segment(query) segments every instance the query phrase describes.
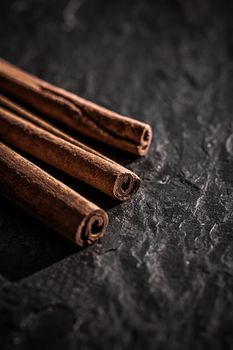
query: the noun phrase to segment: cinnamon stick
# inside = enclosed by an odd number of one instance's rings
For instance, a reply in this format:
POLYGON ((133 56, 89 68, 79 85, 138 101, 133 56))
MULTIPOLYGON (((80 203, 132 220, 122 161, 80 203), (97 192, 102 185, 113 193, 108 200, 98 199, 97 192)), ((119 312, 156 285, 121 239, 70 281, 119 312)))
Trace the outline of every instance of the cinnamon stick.
POLYGON ((3 108, 7 109, 22 118, 32 122, 36 125, 42 128, 63 139, 89 152, 97 155, 98 156, 103 158, 109 162, 116 164, 116 162, 115 162, 101 153, 81 142, 77 140, 53 125, 46 120, 44 120, 19 104, 0 93, 0 106, 5 107, 3 108))
MULTIPOLYGON (((11 111, 18 106, 11 101, 11 110, 6 104, 7 99, 0 97, 0 137, 4 142, 8 143, 41 160, 61 170, 70 175, 95 187, 109 195, 122 201, 130 198, 138 189, 140 184, 140 180, 137 175, 118 164, 112 161, 109 161, 107 157, 101 157, 96 153, 91 152, 48 131, 32 122, 32 120, 37 121, 37 117, 31 114, 27 113, 27 119, 26 118, 25 109, 20 108, 20 117, 11 111), (31 117, 31 121, 28 120, 31 117)), ((49 124, 45 124, 46 128, 49 129, 49 124)), ((57 132, 55 127, 52 131, 57 132)))
POLYGON ((67 125, 72 128, 86 135, 101 141, 107 144, 138 155, 142 155, 146 154, 150 146, 152 135, 151 127, 147 124, 125 116, 120 115, 105 108, 93 103, 63 89, 57 87, 21 70, 0 58, 0 88, 4 91, 19 99, 48 116, 67 125))
POLYGON ((105 212, 59 181, 2 143, 0 143, 0 193, 17 204, 28 212, 41 220, 56 231, 80 246, 88 245, 104 235, 108 221, 108 217, 105 212))

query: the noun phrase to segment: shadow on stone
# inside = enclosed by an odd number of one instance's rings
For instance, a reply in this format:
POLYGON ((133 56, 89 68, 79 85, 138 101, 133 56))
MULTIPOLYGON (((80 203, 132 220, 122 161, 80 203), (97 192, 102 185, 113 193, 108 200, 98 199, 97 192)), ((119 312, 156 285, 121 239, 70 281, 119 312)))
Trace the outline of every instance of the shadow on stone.
POLYGON ((20 279, 36 272, 66 257, 79 251, 77 247, 73 244, 21 209, 17 206, 0 196, 0 273, 9 280, 14 281, 20 279))

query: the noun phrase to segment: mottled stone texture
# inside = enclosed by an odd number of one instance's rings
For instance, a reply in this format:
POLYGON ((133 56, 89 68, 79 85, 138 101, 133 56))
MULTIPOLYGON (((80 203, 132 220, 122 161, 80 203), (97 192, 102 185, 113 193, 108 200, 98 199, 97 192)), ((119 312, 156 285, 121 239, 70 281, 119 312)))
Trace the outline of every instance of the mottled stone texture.
POLYGON ((120 349, 230 349, 233 345, 233 132, 233 1, 194 0, 127 1, 101 0, 0 0, 0 55, 16 64, 50 81, 122 113, 129 114, 153 124, 154 138, 148 157, 135 159, 118 154, 119 159, 140 175, 143 181, 141 190, 130 202, 117 205, 109 210, 110 224, 107 236, 90 248, 80 251, 12 204, 1 198, 0 211, 0 334, 2 350, 17 349, 120 349))

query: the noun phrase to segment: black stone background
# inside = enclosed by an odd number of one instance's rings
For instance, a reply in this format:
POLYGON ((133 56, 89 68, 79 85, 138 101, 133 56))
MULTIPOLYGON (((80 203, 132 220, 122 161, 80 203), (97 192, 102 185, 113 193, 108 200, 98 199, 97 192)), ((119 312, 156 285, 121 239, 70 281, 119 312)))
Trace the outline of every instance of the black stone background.
POLYGON ((232 1, 182 0, 139 1, 87 0, 0 0, 0 55, 43 78, 122 113, 134 116, 151 124, 154 131, 153 143, 148 156, 139 159, 105 148, 103 149, 134 171, 142 178, 142 187, 131 201, 120 205, 57 172, 57 176, 90 195, 109 209, 110 224, 107 235, 92 247, 81 251, 14 205, 0 197, 0 349, 168 349, 233 349, 233 247, 232 216, 233 200, 233 10, 232 1))

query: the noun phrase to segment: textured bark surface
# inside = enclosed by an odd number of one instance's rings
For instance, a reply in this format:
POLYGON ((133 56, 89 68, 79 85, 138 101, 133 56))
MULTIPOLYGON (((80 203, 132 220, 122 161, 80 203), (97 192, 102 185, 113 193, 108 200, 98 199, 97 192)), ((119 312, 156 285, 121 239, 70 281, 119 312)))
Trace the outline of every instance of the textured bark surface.
POLYGON ((1 38, 0 55, 30 72, 123 114, 133 115, 153 125, 154 137, 150 152, 145 158, 133 159, 117 156, 142 178, 142 187, 132 201, 117 206, 108 211, 110 222, 108 233, 99 243, 80 252, 75 251, 69 244, 5 200, 0 201, 0 269, 1 273, 0 308, 1 349, 152 349, 231 349, 233 342, 233 236, 232 230, 233 184, 233 104, 232 100, 233 80, 233 30, 232 1, 187 1, 183 0, 139 1, 105 1, 101 0, 65 1, 26 0, 12 1, 2 0, 0 4, 0 33, 1 38))
POLYGON ((106 213, 95 205, 62 183, 58 181, 40 168, 23 157, 4 144, 0 142, 0 193, 5 197, 18 205, 29 213, 42 221, 57 232, 81 247, 88 245, 92 243, 105 234, 108 218, 106 213))
POLYGON ((65 140, 37 125, 33 122, 10 110, 3 106, 0 99, 0 139, 21 150, 35 157, 56 168, 61 170, 65 173, 90 185, 109 195, 122 201, 129 199, 138 189, 140 185, 140 180, 137 175, 118 164, 94 153, 86 151, 85 149, 65 140))
POLYGON ((15 98, 19 98, 23 102, 28 104, 32 107, 50 117, 84 134, 107 144, 128 152, 141 156, 147 153, 151 143, 152 135, 152 131, 149 125, 135 119, 120 115, 70 92, 61 88, 59 88, 24 71, 0 58, 0 88, 10 94, 15 98))

